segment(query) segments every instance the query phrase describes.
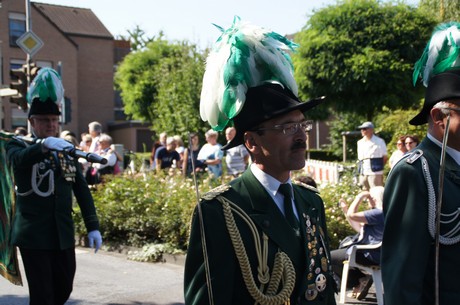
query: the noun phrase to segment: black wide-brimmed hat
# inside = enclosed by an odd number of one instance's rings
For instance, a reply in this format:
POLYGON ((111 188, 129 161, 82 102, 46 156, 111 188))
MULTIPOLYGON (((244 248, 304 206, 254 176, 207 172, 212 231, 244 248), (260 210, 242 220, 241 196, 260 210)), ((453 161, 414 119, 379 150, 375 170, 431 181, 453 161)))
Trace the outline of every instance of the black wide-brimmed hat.
POLYGON ((41 101, 38 97, 33 99, 31 104, 29 107, 29 111, 28 115, 29 119, 32 115, 60 115, 61 113, 57 104, 49 98, 44 101, 41 101))
POLYGON ((288 89, 276 83, 267 83, 260 86, 249 88, 246 94, 246 100, 243 107, 240 112, 233 120, 234 126, 236 130, 236 134, 234 138, 221 149, 226 150, 244 143, 244 133, 252 129, 265 121, 298 109, 303 113, 319 104, 325 100, 325 96, 318 98, 306 102, 302 102, 288 89))
POLYGON ((441 101, 445 101, 455 99, 460 99, 460 69, 454 69, 456 70, 451 70, 438 74, 434 76, 428 81, 428 85, 425 94, 425 99, 423 107, 421 111, 413 118, 408 122, 412 125, 421 125, 427 123, 430 111, 435 104, 441 101))

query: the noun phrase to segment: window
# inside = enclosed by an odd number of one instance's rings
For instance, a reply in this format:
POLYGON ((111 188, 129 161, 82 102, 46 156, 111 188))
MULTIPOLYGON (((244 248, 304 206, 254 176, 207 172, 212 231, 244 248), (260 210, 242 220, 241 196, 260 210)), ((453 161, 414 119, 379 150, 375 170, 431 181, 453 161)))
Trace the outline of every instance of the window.
POLYGON ((20 37, 25 33, 26 29, 26 18, 25 14, 15 13, 9 13, 9 40, 10 46, 14 47, 18 47, 16 43, 17 39, 20 37))

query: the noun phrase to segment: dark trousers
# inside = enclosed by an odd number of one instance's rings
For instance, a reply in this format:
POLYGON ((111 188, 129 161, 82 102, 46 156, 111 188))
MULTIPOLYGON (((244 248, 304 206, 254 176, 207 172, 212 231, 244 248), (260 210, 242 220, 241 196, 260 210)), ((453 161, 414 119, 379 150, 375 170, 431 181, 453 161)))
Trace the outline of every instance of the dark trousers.
MULTIPOLYGON (((340 279, 342 277, 343 263, 346 260, 348 260, 347 248, 344 248, 331 251, 331 263, 332 269, 337 275, 340 279)), ((347 283, 347 288, 351 288, 359 284, 359 279, 366 275, 358 269, 354 268, 350 268, 349 271, 347 283)), ((356 254, 356 263, 364 265, 376 265, 372 261, 368 260, 364 255, 362 251, 358 251, 356 254)))
POLYGON ((29 288, 30 301, 30 305, 63 305, 68 299, 72 291, 74 277, 76 269, 75 250, 74 248, 63 250, 35 250, 20 248, 21 255, 23 262, 29 288))

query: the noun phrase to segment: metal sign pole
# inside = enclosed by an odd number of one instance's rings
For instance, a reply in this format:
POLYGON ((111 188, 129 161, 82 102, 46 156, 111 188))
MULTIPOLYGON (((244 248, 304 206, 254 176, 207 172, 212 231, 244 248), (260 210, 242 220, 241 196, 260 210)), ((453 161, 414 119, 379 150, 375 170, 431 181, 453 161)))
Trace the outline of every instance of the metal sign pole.
MULTIPOLYGON (((26 16, 26 32, 28 32, 31 30, 30 1, 31 0, 25 0, 26 16)), ((30 84, 30 67, 31 57, 29 53, 26 53, 26 66, 27 84, 27 88, 30 84)), ((28 134, 32 134, 32 127, 29 121, 30 120, 27 120, 27 124, 28 134)))

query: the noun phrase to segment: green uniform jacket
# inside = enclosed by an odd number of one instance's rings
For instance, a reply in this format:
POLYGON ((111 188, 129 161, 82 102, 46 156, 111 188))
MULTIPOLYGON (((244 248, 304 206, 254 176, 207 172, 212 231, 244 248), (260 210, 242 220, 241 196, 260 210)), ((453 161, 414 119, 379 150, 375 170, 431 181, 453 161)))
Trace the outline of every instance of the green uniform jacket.
MULTIPOLYGON (((265 232, 269 238, 268 263, 271 272, 275 253, 280 250, 286 253, 291 259, 296 271, 296 285, 291 297, 291 304, 335 304, 334 292, 337 286, 331 276, 328 260, 329 250, 323 202, 316 193, 299 186, 294 185, 294 194, 301 225, 301 240, 295 236, 294 232, 270 196, 254 176, 248 169, 242 176, 232 181, 230 189, 221 195, 229 199, 245 211, 255 224, 260 235, 265 232), (319 273, 323 274, 326 278, 326 289, 318 293, 314 287, 314 300, 306 301, 307 286, 315 287, 315 281, 319 273), (316 237, 307 236, 307 214, 315 227, 316 237), (322 257, 315 256, 310 257, 314 250, 315 254, 322 253, 322 257), (324 242, 320 242, 319 232, 321 232, 324 242), (311 241, 316 241, 313 247, 311 241)), ((215 199, 201 202, 206 238, 214 301, 215 305, 254 305, 254 300, 250 295, 244 283, 239 265, 229 235, 225 222, 221 203, 215 199)), ((189 246, 185 266, 184 284, 185 304, 190 305, 198 305, 209 304, 198 215, 196 210, 193 218, 189 246)), ((254 277, 258 287, 259 283, 256 273, 257 264, 253 237, 247 224, 239 216, 234 216, 248 255, 254 277)))
MULTIPOLYGON (((15 218, 13 222, 12 243, 19 247, 30 249, 67 249, 75 246, 74 223, 72 217, 72 191, 78 201, 88 232, 99 229, 99 224, 93 200, 89 189, 83 176, 77 158, 70 161, 77 168, 75 182, 70 182, 65 179, 51 152, 43 153, 41 144, 28 145, 13 138, 7 145, 7 157, 13 167, 15 183, 18 193, 24 193, 32 189, 32 168, 34 164, 39 163, 39 173, 43 173, 50 168, 54 168, 54 193, 46 197, 41 197, 34 192, 25 196, 17 195, 15 218)), ((45 177, 39 188, 42 192, 48 190, 48 177, 45 177)))
MULTIPOLYGON (((403 159, 392 169, 386 183, 384 197, 385 226, 382 247, 382 275, 385 293, 385 305, 430 305, 434 304, 434 290, 435 284, 434 269, 434 241, 428 230, 428 196, 427 187, 422 170, 421 157, 411 165, 403 159)), ((448 246, 441 245, 440 250, 439 268, 440 280, 440 305, 460 304, 460 291, 458 277, 460 273, 460 243, 448 246)), ((449 213, 456 212, 460 207, 460 166, 446 153, 446 161, 442 213, 449 213)), ((438 195, 438 180, 441 148, 426 137, 417 148, 423 151, 423 155, 427 160, 436 195, 438 195)), ((444 233, 460 223, 458 218, 448 225, 441 225, 441 232, 444 233)))

